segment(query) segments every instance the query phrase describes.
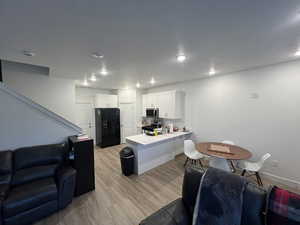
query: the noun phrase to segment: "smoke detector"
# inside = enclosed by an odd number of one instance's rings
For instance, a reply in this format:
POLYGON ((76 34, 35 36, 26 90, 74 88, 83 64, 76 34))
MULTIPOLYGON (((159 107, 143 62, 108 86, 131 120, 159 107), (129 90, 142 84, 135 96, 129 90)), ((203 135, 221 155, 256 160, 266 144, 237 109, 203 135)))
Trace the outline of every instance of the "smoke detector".
POLYGON ((100 59, 104 58, 104 55, 101 54, 97 52, 95 52, 91 54, 92 57, 96 59, 100 59))

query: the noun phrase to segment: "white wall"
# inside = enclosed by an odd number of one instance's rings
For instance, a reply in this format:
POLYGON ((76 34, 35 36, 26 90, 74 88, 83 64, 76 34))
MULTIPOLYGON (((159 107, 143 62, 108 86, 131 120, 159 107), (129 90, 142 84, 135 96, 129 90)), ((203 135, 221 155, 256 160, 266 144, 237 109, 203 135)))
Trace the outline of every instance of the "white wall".
POLYGON ((79 133, 52 117, 40 111, 31 105, 9 94, 1 86, 0 89, 0 150, 15 149, 19 147, 49 144, 65 141, 68 136, 77 134, 79 133))
POLYGON ((25 64, 3 61, 2 65, 3 79, 4 83, 9 87, 21 94, 31 99, 37 103, 58 114, 71 122, 75 122, 75 81, 67 79, 54 78, 47 75, 47 70, 41 67, 25 64))
POLYGON ((299 165, 300 151, 299 139, 300 131, 300 61, 296 61, 283 64, 221 76, 217 76, 205 79, 171 85, 164 86, 148 90, 148 92, 155 92, 167 90, 182 90, 186 92, 185 121, 186 126, 191 127, 195 135, 196 141, 217 141, 226 139, 234 141, 236 144, 251 150, 255 158, 267 152, 272 153, 272 158, 263 170, 274 175, 300 182, 300 163, 299 165), (278 160, 278 166, 274 167, 276 160, 278 160))
POLYGON ((81 87, 76 87, 75 92, 75 102, 78 103, 89 103, 94 104, 95 100, 96 93, 97 94, 112 94, 112 91, 110 90, 99 89, 95 88, 81 87))

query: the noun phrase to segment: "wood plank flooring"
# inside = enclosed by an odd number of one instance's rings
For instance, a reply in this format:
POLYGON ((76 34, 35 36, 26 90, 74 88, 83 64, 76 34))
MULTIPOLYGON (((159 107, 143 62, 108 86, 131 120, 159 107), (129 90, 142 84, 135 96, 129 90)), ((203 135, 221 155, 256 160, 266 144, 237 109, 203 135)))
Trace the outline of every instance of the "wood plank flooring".
MULTIPOLYGON (((143 219, 167 204, 181 196, 181 189, 184 170, 183 166, 185 159, 183 155, 176 157, 176 159, 145 173, 140 176, 134 176, 126 177, 121 174, 119 155, 119 151, 125 146, 120 145, 103 149, 95 148, 95 162, 96 184, 96 190, 74 199, 72 203, 65 209, 55 214, 40 221, 35 225, 137 225, 143 219)), ((263 180, 267 185, 271 182, 263 180)))

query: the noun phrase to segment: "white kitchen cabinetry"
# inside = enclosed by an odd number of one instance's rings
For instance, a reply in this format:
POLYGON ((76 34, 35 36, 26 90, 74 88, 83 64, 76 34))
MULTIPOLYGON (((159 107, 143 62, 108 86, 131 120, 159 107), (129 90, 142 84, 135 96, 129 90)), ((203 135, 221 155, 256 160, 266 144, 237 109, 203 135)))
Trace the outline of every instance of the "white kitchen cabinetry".
POLYGON ((149 94, 143 95, 143 107, 148 108, 157 108, 158 102, 158 97, 157 93, 153 93, 155 94, 149 94))
POLYGON ((143 116, 145 116, 146 108, 159 108, 159 116, 160 118, 171 119, 179 119, 183 118, 184 110, 184 93, 179 91, 171 91, 154 93, 143 95, 143 116))
POLYGON ((95 108, 117 108, 118 106, 118 100, 117 95, 100 94, 97 94, 95 97, 95 108))

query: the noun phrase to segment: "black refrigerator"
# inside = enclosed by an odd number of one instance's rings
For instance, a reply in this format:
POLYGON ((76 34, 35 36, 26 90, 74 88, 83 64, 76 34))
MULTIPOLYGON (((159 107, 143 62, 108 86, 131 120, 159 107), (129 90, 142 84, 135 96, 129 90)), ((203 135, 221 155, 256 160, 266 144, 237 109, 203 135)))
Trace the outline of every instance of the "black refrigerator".
POLYGON ((102 148, 110 146, 119 145, 120 143, 120 110, 117 108, 96 108, 95 110, 95 114, 96 136, 96 145, 101 147, 102 148))

